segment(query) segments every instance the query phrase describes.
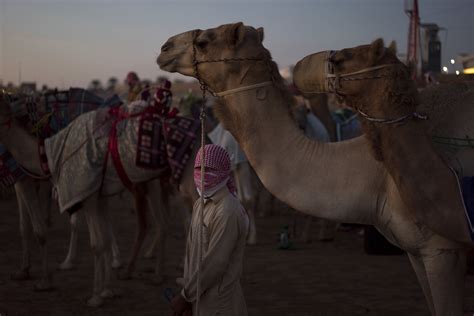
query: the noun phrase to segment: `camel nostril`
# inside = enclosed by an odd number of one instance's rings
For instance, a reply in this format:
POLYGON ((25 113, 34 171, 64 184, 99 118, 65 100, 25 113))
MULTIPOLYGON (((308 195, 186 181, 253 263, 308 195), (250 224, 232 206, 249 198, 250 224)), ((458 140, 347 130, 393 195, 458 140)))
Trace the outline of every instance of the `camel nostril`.
POLYGON ((165 43, 161 48, 161 51, 164 52, 165 52, 172 48, 173 46, 173 44, 169 42, 165 43))

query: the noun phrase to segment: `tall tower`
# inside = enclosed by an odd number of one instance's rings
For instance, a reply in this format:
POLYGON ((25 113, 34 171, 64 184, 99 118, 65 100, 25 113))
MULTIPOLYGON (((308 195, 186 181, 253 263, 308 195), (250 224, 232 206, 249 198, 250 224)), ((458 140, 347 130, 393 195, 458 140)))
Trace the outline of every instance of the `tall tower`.
POLYGON ((419 33, 420 21, 418 7, 418 0, 405 0, 404 4, 405 8, 405 12, 409 17, 410 20, 409 23, 408 44, 407 49, 407 65, 411 66, 413 70, 412 76, 414 80, 417 76, 418 70, 419 51, 418 53, 419 41, 419 33))

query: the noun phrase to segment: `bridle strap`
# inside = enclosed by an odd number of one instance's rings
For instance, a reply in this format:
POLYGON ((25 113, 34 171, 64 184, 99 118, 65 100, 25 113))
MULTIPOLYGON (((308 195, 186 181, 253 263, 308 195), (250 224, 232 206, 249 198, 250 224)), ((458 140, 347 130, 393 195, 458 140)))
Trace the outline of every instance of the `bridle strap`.
POLYGON ((218 97, 222 97, 233 94, 241 92, 255 89, 271 85, 274 83, 271 81, 266 81, 264 82, 263 82, 251 85, 240 87, 228 90, 222 91, 223 92, 214 93, 214 95, 218 97))
POLYGON ((339 74, 334 74, 328 73, 327 76, 329 78, 338 78, 336 77, 342 78, 356 75, 364 73, 370 72, 381 69, 391 67, 396 66, 396 64, 384 64, 382 65, 381 65, 365 68, 358 71, 353 72, 349 73, 339 74))
POLYGON ((414 112, 397 118, 376 118, 372 117, 361 110, 357 109, 358 113, 364 118, 370 122, 382 124, 388 124, 386 125, 401 123, 411 118, 414 118, 422 120, 426 120, 429 118, 425 115, 419 114, 418 112, 414 112))

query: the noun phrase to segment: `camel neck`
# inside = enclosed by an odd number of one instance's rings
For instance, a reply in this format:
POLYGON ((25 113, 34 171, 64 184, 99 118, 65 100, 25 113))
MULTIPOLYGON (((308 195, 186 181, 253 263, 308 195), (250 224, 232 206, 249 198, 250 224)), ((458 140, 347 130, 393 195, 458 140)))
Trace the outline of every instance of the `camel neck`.
POLYGON ((38 151, 38 142, 36 138, 28 133, 25 128, 21 127, 15 119, 10 119, 8 123, 0 127, 0 141, 7 148, 18 163, 29 171, 36 174, 41 175, 43 174, 38 151))
POLYGON ((273 85, 232 95, 226 96, 224 105, 216 111, 224 125, 238 141, 265 187, 278 198, 292 207, 310 215, 333 220, 362 223, 371 223, 373 218, 371 214, 377 207, 377 196, 385 174, 380 166, 370 155, 366 141, 362 138, 340 143, 325 144, 306 138, 296 126, 289 114, 288 106, 281 90, 273 85))

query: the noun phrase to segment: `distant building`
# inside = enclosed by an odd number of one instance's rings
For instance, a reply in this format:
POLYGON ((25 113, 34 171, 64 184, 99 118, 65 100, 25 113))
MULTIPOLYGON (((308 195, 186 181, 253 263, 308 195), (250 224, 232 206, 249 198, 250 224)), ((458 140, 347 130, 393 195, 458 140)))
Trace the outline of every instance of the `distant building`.
POLYGON ((474 74, 474 54, 461 54, 459 58, 458 56, 458 60, 462 65, 464 74, 474 74))
POLYGON ((22 82, 20 86, 20 90, 21 92, 26 94, 35 93, 36 91, 36 82, 22 82))

